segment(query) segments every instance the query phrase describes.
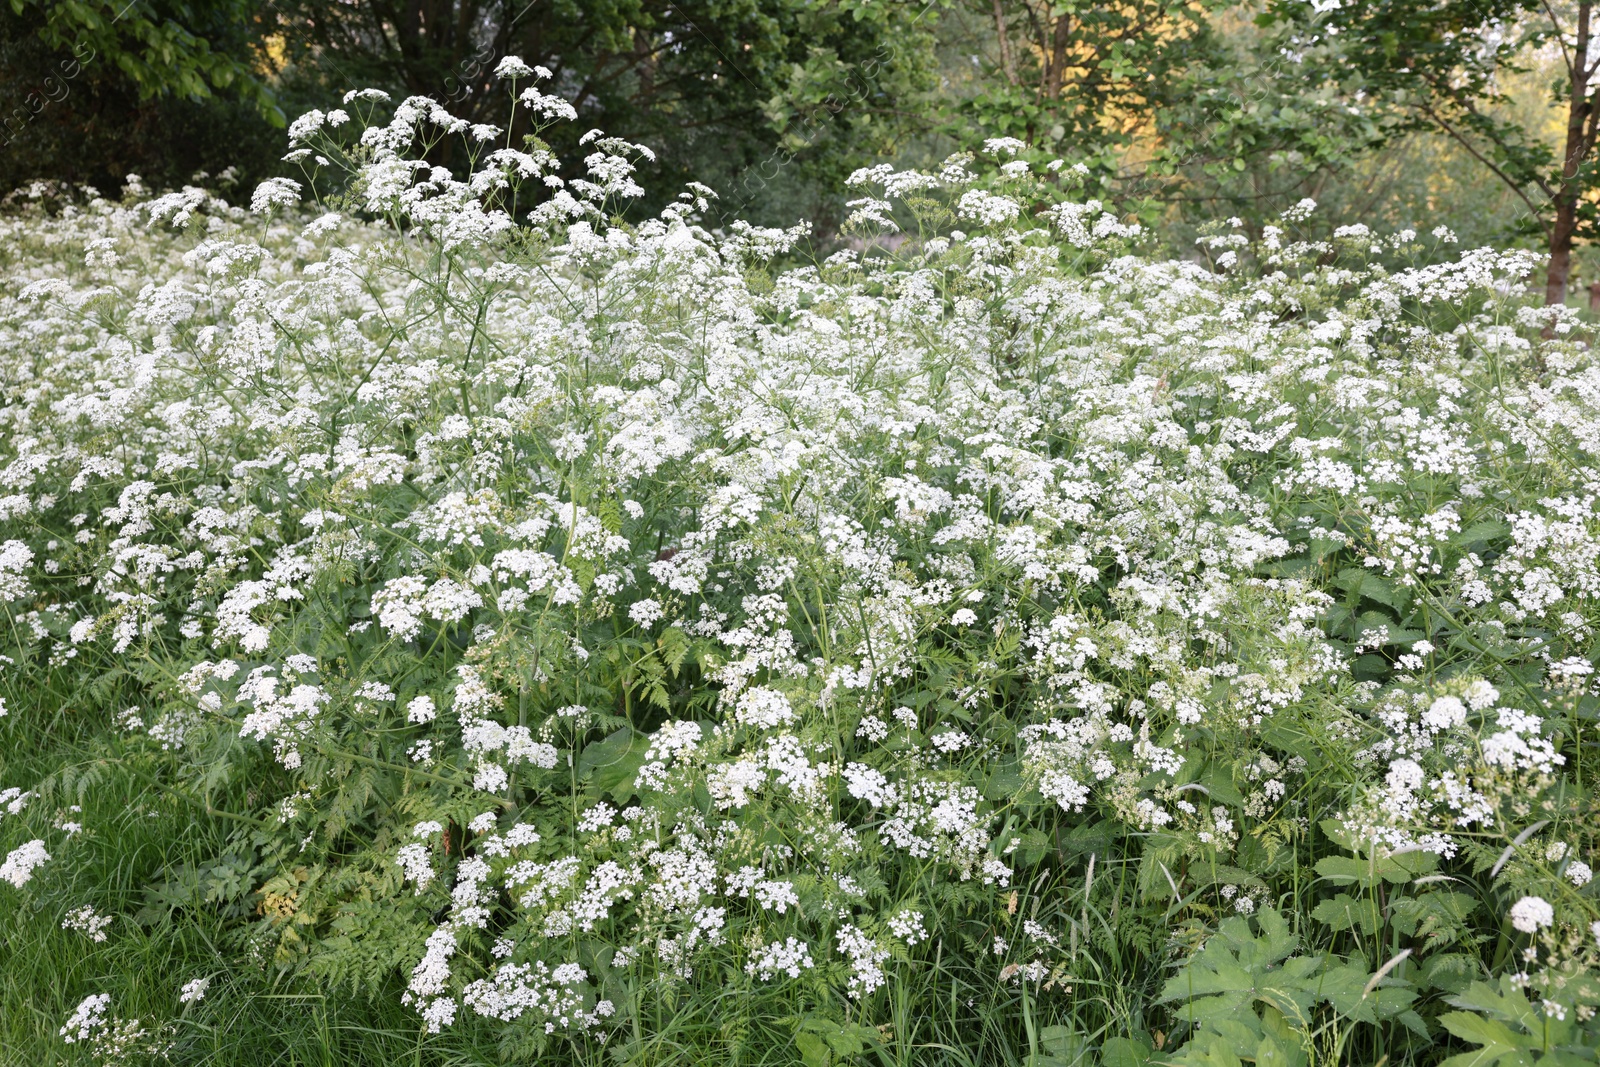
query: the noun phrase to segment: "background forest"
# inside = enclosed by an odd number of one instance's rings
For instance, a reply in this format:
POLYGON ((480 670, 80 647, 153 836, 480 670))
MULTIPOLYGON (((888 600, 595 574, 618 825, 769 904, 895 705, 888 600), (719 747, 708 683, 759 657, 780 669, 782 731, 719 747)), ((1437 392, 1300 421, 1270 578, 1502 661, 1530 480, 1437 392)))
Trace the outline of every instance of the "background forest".
MULTIPOLYGON (((581 116, 569 139, 594 126, 654 148, 651 188, 669 191, 691 176, 718 191, 720 214, 775 225, 810 218, 824 247, 836 237, 845 212, 840 178, 867 163, 924 164, 993 136, 1017 136, 1038 156, 1085 164, 1102 193, 1155 228, 1169 249, 1192 250, 1198 220, 1238 217, 1253 231, 1305 196, 1317 200, 1321 226, 1448 227, 1466 244, 1549 246, 1566 182, 1576 207, 1589 203, 1591 128, 1575 147, 1564 141, 1575 98, 1587 122, 1589 5, 1502 2, 1465 4, 1135 0, 1115 4, 1052 0, 353 0, 349 1, 8 0, 0 9, 1 189, 44 177, 116 191, 131 172, 157 190, 197 182, 246 193, 265 177, 289 171, 280 160, 285 118, 359 86, 432 96, 472 119, 498 107, 491 70, 508 53, 548 67, 581 116)), ((1575 212, 1578 254, 1572 301, 1586 303, 1585 206, 1575 212)))

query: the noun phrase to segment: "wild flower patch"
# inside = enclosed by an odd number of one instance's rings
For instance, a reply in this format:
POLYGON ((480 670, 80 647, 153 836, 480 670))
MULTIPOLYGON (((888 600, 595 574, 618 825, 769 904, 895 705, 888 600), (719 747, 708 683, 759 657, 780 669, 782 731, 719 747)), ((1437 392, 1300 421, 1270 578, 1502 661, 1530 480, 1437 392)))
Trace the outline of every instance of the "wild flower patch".
MULTIPOLYGON (((423 1033, 492 1026, 506 1054, 666 1062, 665 1030, 717 1026, 751 1058, 818 1064, 962 1042, 973 1061, 1255 1063, 1524 1054, 1563 1063, 1600 1045, 1600 910, 1594 890, 1595 625, 1600 616, 1600 371, 1572 316, 1522 306, 1529 256, 1349 232, 1326 244, 1292 240, 1293 217, 1255 239, 1223 226, 1195 261, 1152 260, 1109 206, 1073 201, 1073 170, 997 142, 929 173, 861 172, 853 225, 914 235, 896 258, 843 252, 796 267, 801 230, 702 229, 698 186, 655 220, 617 221, 648 150, 596 134, 576 178, 534 138, 519 146, 420 97, 394 104, 369 91, 290 128, 304 180, 268 182, 243 211, 199 191, 24 208, 0 219, 6 280, 1 302, 0 593, 8 609, 0 727, 72 703, 98 716, 108 747, 196 817, 236 826, 190 904, 235 915, 237 966, 405 1000, 423 1033)), ((69 873, 98 830, 72 813, 66 772, 0 785, 1 896, 77 893, 58 921, 96 944, 131 923, 177 922, 165 881, 136 916, 103 915, 69 873)), ((232 975, 172 975, 172 1019, 129 1023, 92 991, 61 1029, 62 1041, 183 1057, 187 1021, 226 1009, 232 975)), ((515 108, 548 122, 574 118, 529 69, 506 66, 515 108)))

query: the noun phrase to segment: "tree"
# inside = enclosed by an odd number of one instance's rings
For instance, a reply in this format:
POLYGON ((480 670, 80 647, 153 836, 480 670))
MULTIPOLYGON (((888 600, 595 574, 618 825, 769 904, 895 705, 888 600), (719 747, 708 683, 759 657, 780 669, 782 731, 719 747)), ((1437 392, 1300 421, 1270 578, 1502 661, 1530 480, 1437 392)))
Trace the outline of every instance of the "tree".
MULTIPOLYGON (((670 198, 679 181, 694 178, 723 191, 725 209, 794 221, 790 210, 817 211, 813 189, 836 186, 840 176, 926 123, 919 94, 933 83, 931 52, 937 11, 912 0, 280 0, 270 5, 238 0, 0 0, 0 86, 27 105, 10 117, 9 134, 28 132, 23 155, 0 162, 0 178, 65 177, 99 180, 136 170, 162 181, 187 180, 162 162, 196 159, 189 130, 236 123, 239 143, 262 142, 265 125, 242 110, 252 109, 274 122, 355 88, 378 87, 398 96, 428 95, 473 121, 500 122, 507 111, 505 87, 492 76, 499 59, 514 54, 554 72, 554 91, 575 103, 583 122, 554 147, 565 159, 582 158, 575 139, 592 126, 647 144, 662 156, 649 187, 670 198), (80 149, 77 133, 105 131, 80 149)), ((250 178, 276 157, 253 154, 250 178)))
MULTIPOLYGON (((658 188, 687 177, 719 185, 736 205, 746 203, 786 170, 829 178, 875 154, 918 118, 908 101, 931 82, 932 14, 925 5, 877 0, 451 0, 284 0, 276 5, 293 75, 319 78, 331 88, 370 86, 447 101, 454 112, 477 121, 499 122, 505 111, 504 87, 492 75, 499 58, 512 54, 553 72, 553 91, 573 102, 583 119, 573 137, 592 127, 645 143, 663 156, 658 188)), ((573 146, 557 144, 558 153, 571 156, 573 146)))
POLYGON ((266 26, 258 16, 259 5, 247 0, 47 0, 8 0, 14 15, 35 14, 37 35, 52 50, 71 53, 85 63, 96 59, 116 69, 135 87, 142 100, 168 93, 200 101, 222 92, 249 101, 281 124, 282 118, 263 73, 262 34, 266 26))
POLYGON ((1565 302, 1575 243, 1596 237, 1600 188, 1594 160, 1599 112, 1595 105, 1596 50, 1593 0, 1481 0, 1470 5, 1412 0, 1321 0, 1309 6, 1301 0, 1275 0, 1266 18, 1286 27, 1288 45, 1300 55, 1308 76, 1334 78, 1346 99, 1378 112, 1387 136, 1394 138, 1419 129, 1435 129, 1449 136, 1521 198, 1527 210, 1527 228, 1543 237, 1549 253, 1546 281, 1546 304, 1565 302), (1550 86, 1552 101, 1562 112, 1564 130, 1559 156, 1537 128, 1510 119, 1496 106, 1506 74, 1528 72, 1531 57, 1547 46, 1560 50, 1560 74, 1550 86))
POLYGON ((268 26, 257 19, 258 6, 248 0, 189 2, 106 0, 10 0, 0 4, 0 98, 7 105, 0 117, 0 194, 23 182, 41 178, 93 184, 113 192, 131 171, 157 186, 187 182, 197 170, 218 171, 238 165, 253 175, 276 162, 282 137, 269 124, 282 124, 266 49, 268 26))
POLYGON ((1373 141, 1368 120, 1285 66, 1274 39, 1251 21, 1259 9, 1244 0, 956 0, 950 18, 955 53, 969 52, 975 74, 967 78, 949 126, 956 132, 975 123, 987 134, 1016 136, 1040 151, 1088 164, 1105 194, 1153 220, 1191 209, 1209 219, 1224 211, 1252 217, 1296 201, 1316 174, 1345 165, 1373 141))
POLYGON ((1180 74, 1213 44, 1207 14, 1212 0, 1114 0, 1108 3, 1073 0, 968 0, 969 9, 992 26, 993 51, 989 58, 994 75, 989 91, 972 103, 990 129, 1033 143, 1045 139, 1070 143, 1123 142, 1164 103, 1180 74))

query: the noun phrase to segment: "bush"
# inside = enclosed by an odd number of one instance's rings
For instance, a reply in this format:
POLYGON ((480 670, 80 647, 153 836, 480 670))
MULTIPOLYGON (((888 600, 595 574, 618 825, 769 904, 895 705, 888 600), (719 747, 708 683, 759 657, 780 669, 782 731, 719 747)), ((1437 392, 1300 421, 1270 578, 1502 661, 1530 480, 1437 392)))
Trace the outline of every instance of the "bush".
MULTIPOLYGON (((74 1012, 54 1048, 196 1060, 265 981, 402 999, 424 1033, 491 1035, 505 1058, 578 1061, 1074 1063, 1587 1062, 1600 1044, 1593 754, 1600 372, 1565 312, 1523 306, 1530 257, 1344 228, 1331 244, 1294 241, 1305 206, 1255 240, 1225 228, 1205 241, 1208 263, 1158 262, 1132 254, 1142 236, 1097 202, 1072 199, 1073 169, 1031 162, 1001 139, 930 174, 861 171, 854 228, 911 231, 896 255, 791 262, 800 230, 702 229, 703 189, 636 227, 616 221, 640 147, 590 137, 586 180, 563 183, 538 139, 517 150, 418 97, 391 108, 374 92, 290 128, 307 181, 263 183, 248 214, 198 191, 28 210, 4 221, 6 387, 0 578, 11 624, 3 686, 8 740, 69 737, 74 754, 3 793, 6 895, 57 915, 77 938, 214 929, 221 964, 170 969, 130 1020, 115 977, 69 982, 74 1012), (108 933, 92 900, 113 824, 73 810, 115 773, 148 783, 135 811, 168 827, 168 845, 108 933), (462 177, 414 159, 441 137, 463 137, 473 170, 462 177), (302 207, 304 190, 346 190, 302 207)), ((556 122, 571 108, 530 88, 516 105, 556 122)))
MULTIPOLYGON (((40 38, 46 27, 45 15, 35 10, 18 13, 8 4, 0 6, 0 120, 0 195, 35 180, 66 181, 109 191, 120 190, 131 172, 152 188, 176 188, 204 173, 214 187, 237 173, 246 195, 257 179, 279 172, 282 128, 274 129, 263 116, 259 96, 241 99, 236 93, 197 99, 173 93, 151 95, 116 63, 120 53, 78 38, 54 48, 40 38)), ((147 50, 135 47, 142 63, 147 50)), ((173 65, 160 68, 175 76, 173 65)))

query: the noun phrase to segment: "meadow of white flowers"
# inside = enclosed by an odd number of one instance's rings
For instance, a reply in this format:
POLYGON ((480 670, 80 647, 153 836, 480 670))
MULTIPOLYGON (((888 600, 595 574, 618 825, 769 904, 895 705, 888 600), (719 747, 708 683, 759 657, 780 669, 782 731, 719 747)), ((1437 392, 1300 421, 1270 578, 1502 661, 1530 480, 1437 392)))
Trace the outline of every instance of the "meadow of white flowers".
MULTIPOLYGON (((290 127, 303 180, 265 183, 246 211, 198 190, 84 199, 36 187, 0 218, 0 599, 6 603, 0 741, 86 713, 157 795, 232 834, 192 907, 234 909, 236 968, 404 1000, 423 1034, 486 1026, 523 1062, 1087 1063, 1592 1062, 1600 1045, 1596 646, 1600 609, 1600 368, 1574 316, 1526 305, 1531 257, 1349 226, 1328 243, 1296 240, 1308 203, 1254 241, 1226 223, 1186 262, 1138 256, 1139 228, 1074 193, 1074 171, 997 140, 928 174, 881 167, 855 175, 855 232, 907 230, 898 254, 844 252, 796 266, 804 229, 702 228, 708 190, 694 186, 657 219, 620 222, 648 150, 596 134, 576 180, 539 144, 455 120, 437 103, 361 92, 290 127)), ((13 911, 54 883, 66 931, 101 943, 140 918, 99 914, 56 867, 95 838, 64 774, 0 783, 0 906, 13 911)), ((170 974, 171 1018, 135 1018, 94 985, 52 1036, 62 1052, 200 1060, 184 1029, 233 978, 170 974)), ((520 62, 504 63, 516 110, 542 123, 575 118, 520 62)))

